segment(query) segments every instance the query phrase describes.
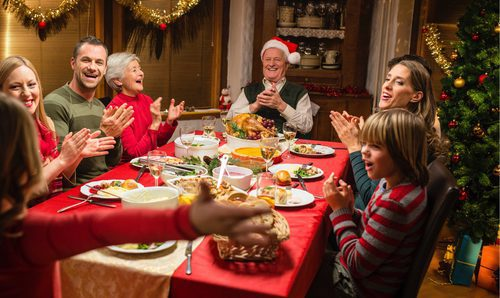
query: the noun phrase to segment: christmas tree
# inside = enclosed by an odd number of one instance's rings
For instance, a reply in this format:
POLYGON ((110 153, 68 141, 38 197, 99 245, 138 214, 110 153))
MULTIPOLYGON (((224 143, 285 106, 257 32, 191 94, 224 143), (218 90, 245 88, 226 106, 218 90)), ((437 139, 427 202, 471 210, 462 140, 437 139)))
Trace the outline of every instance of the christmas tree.
POLYGON ((500 63, 499 50, 499 2, 489 0, 478 0, 471 3, 459 21, 457 35, 459 39, 451 56, 453 62, 450 75, 442 80, 443 86, 439 111, 441 126, 450 143, 450 169, 456 178, 460 191, 459 201, 452 214, 450 222, 458 231, 469 234, 475 242, 481 239, 488 244, 496 239, 498 228, 500 159, 499 150, 499 67, 500 63))

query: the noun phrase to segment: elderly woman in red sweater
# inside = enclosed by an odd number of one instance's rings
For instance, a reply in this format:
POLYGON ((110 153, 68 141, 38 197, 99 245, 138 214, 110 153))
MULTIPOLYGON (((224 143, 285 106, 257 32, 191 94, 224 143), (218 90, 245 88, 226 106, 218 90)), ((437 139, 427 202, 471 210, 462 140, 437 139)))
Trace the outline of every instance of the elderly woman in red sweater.
POLYGON ((143 89, 144 72, 142 70, 140 64, 140 60, 135 54, 123 52, 113 54, 108 57, 108 68, 105 77, 109 86, 118 92, 109 105, 112 106, 119 106, 126 102, 128 106, 133 106, 134 114, 134 121, 128 128, 124 129, 121 137, 124 151, 122 157, 122 162, 130 161, 133 158, 142 156, 147 154, 147 152, 165 144, 170 138, 174 132, 177 125, 177 120, 184 110, 184 101, 175 107, 175 99, 171 99, 166 121, 162 125, 161 113, 160 113, 162 97, 159 97, 153 102, 152 98, 142 93, 143 89))

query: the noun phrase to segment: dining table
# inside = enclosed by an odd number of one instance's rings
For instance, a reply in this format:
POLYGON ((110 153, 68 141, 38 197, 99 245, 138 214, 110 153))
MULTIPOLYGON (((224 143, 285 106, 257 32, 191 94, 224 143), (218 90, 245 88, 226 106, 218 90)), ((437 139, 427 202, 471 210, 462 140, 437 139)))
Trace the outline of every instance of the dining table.
MULTIPOLYGON (((263 297, 304 297, 308 290, 320 266, 324 253, 328 236, 332 228, 328 216, 330 212, 328 205, 322 195, 322 184, 334 172, 337 178, 348 179, 352 172, 349 161, 349 153, 343 144, 335 142, 299 139, 297 143, 317 144, 335 149, 334 154, 320 157, 304 156, 293 154, 279 162, 302 164, 311 163, 324 171, 322 176, 305 182, 308 191, 317 197, 311 204, 305 206, 275 209, 288 221, 290 232, 289 239, 281 243, 276 258, 271 261, 230 261, 221 259, 218 254, 217 245, 211 236, 201 237, 194 241, 192 256, 192 274, 186 275, 187 262, 184 255, 187 241, 179 241, 169 249, 151 254, 127 254, 101 248, 60 261, 60 272, 63 297, 263 297)), ((32 212, 43 212, 61 216, 57 210, 75 203, 69 196, 81 196, 80 186, 76 186, 31 208, 32 212)), ((97 177, 93 181, 112 179, 134 179, 140 169, 129 163, 124 163, 97 177)), ((63 213, 78 212, 92 212, 106 207, 86 203, 63 213)), ((154 178, 147 172, 138 181, 146 187, 154 185, 154 178)), ((159 148, 174 157, 175 148, 173 141, 159 148)), ((118 199, 104 202, 116 205, 116 208, 107 208, 112 212, 121 208, 121 203, 118 199)), ((225 143, 219 132, 216 136, 221 139, 220 146, 225 143)))

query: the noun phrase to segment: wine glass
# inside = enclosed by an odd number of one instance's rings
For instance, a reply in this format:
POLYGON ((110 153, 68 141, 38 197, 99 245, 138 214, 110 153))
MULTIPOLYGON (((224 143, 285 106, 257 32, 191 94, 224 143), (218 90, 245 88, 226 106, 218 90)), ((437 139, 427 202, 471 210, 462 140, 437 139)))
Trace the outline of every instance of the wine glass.
POLYGON ((223 124, 224 128, 223 135, 223 139, 225 140, 227 136, 226 132, 227 130, 227 126, 230 120, 228 117, 228 110, 221 110, 220 113, 220 118, 223 124))
POLYGON ((291 158, 290 151, 290 149, 291 143, 296 136, 297 130, 295 126, 287 122, 283 123, 283 132, 285 139, 287 142, 288 152, 285 154, 283 154, 283 159, 287 159, 291 158))
POLYGON ((215 132, 214 134, 216 120, 215 116, 203 116, 202 119, 203 132, 203 136, 207 137, 211 137, 215 136, 215 132))
POLYGON ((180 130, 180 138, 181 142, 186 148, 186 156, 189 156, 189 149, 193 142, 194 142, 195 136, 195 130, 193 126, 188 125, 179 128, 180 130))
POLYGON ((259 144, 260 144, 260 148, 261 154, 266 163, 266 173, 268 170, 268 165, 269 163, 273 158, 278 146, 279 142, 279 138, 277 137, 263 137, 262 139, 261 137, 259 144))
POLYGON ((258 198, 265 200, 269 204, 272 209, 275 205, 276 191, 276 180, 273 174, 269 172, 265 172, 257 174, 257 182, 256 180, 257 188, 256 192, 258 198))
POLYGON ((155 186, 158 186, 158 180, 163 169, 164 165, 164 161, 165 161, 167 156, 166 152, 159 150, 153 150, 148 152, 148 155, 147 162, 150 174, 154 177, 155 181, 155 186))

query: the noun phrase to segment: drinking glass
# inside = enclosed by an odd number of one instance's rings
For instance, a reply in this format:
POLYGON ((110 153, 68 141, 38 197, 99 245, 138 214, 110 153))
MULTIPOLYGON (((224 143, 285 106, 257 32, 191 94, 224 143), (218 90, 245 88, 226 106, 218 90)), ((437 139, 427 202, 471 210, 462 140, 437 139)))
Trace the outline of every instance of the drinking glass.
POLYGON ((277 137, 262 137, 260 141, 260 148, 261 154, 266 163, 266 173, 268 170, 268 166, 269 162, 273 159, 275 153, 278 147, 279 142, 279 138, 277 137))
POLYGON ((223 135, 223 139, 225 140, 227 136, 226 130, 227 132, 227 126, 230 120, 228 117, 228 110, 221 110, 220 113, 220 118, 223 124, 224 128, 223 135))
POLYGON ((198 192, 197 187, 192 186, 194 187, 188 188, 178 187, 179 194, 178 201, 179 205, 191 205, 196 198, 197 198, 198 192))
POLYGON ((158 186, 158 180, 163 169, 164 165, 164 161, 165 161, 167 156, 166 152, 159 150, 153 150, 148 152, 148 156, 147 161, 149 170, 151 175, 154 177, 155 181, 155 186, 158 186))
POLYGON ((294 139, 296 136, 297 130, 295 126, 287 122, 283 123, 283 132, 285 139, 287 142, 288 153, 287 151, 282 157, 283 159, 287 159, 291 158, 290 149, 291 143, 294 139))
POLYGON ((202 118, 203 132, 203 136, 210 137, 216 136, 215 135, 215 128, 216 120, 215 116, 203 116, 202 118))
POLYGON ((257 174, 257 182, 256 180, 257 188, 257 198, 265 200, 273 209, 275 205, 276 189, 276 182, 275 178, 273 174, 269 172, 266 172, 257 174))
POLYGON ((180 130, 180 138, 181 142, 186 148, 186 156, 189 156, 189 149, 193 142, 194 142, 195 136, 195 130, 193 126, 187 125, 179 128, 180 130))

